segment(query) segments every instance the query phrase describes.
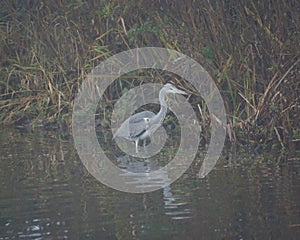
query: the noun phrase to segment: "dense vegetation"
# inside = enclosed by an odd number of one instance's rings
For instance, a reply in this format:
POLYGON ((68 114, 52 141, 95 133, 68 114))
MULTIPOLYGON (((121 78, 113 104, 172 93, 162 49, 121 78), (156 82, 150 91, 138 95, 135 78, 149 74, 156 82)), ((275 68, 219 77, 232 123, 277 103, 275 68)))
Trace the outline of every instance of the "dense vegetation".
MULTIPOLYGON (((203 65, 213 77, 223 97, 228 115, 228 138, 232 141, 277 145, 283 149, 297 146, 300 138, 299 122, 300 116, 300 83, 299 79, 300 53, 300 4, 298 0, 278 1, 233 0, 171 1, 167 0, 155 1, 117 1, 92 0, 88 1, 53 0, 43 1, 17 0, 1 1, 0 20, 1 50, 0 59, 0 125, 28 126, 33 127, 44 126, 70 126, 73 99, 86 74, 101 61, 118 52, 136 47, 153 46, 171 48, 190 56, 203 65)), ((112 106, 114 98, 124 90, 149 79, 128 77, 108 91, 109 97, 103 105, 112 106)), ((176 83, 186 89, 190 87, 178 78, 176 83)), ((167 81, 159 71, 157 81, 167 81)), ((193 104, 197 107, 200 98, 195 98, 193 104)))

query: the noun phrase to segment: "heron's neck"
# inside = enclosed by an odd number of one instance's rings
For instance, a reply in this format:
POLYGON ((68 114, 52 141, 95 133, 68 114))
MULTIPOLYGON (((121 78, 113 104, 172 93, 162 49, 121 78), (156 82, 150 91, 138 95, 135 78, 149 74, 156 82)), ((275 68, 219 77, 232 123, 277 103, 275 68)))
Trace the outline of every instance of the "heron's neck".
POLYGON ((165 98, 166 94, 165 92, 161 91, 159 94, 160 107, 160 110, 157 115, 157 119, 159 119, 160 123, 161 125, 166 115, 167 111, 167 106, 165 98))
POLYGON ((157 115, 157 119, 158 119, 160 124, 162 124, 165 118, 167 111, 167 107, 162 105, 161 106, 160 110, 157 115))

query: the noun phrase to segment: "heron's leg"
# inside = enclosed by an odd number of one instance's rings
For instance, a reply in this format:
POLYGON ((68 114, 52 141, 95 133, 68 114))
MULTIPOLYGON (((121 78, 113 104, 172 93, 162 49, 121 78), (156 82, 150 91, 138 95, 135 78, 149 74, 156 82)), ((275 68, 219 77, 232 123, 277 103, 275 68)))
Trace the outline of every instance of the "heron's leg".
POLYGON ((145 149, 146 143, 146 139, 144 139, 143 142, 143 146, 145 149))
POLYGON ((138 144, 139 140, 137 140, 139 139, 135 140, 136 149, 136 153, 138 153, 138 144))

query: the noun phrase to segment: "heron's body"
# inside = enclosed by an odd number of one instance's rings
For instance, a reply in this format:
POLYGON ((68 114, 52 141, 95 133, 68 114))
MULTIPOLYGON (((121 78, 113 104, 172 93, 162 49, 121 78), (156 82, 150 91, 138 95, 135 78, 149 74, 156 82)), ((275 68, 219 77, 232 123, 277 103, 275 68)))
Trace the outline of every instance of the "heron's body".
POLYGON ((156 114, 149 111, 145 111, 137 113, 131 116, 122 123, 120 127, 113 136, 113 139, 117 137, 121 137, 126 139, 130 141, 134 141, 136 146, 136 152, 138 152, 138 146, 139 140, 143 140, 145 145, 146 139, 150 137, 162 124, 167 112, 167 106, 165 98, 167 94, 171 93, 186 94, 186 93, 178 89, 173 85, 168 83, 160 90, 159 95, 160 106, 161 104, 160 111, 156 114))
POLYGON ((142 140, 148 137, 147 131, 149 127, 150 118, 154 117, 156 115, 152 112, 148 111, 143 111, 145 112, 140 112, 129 117, 126 121, 122 123, 121 127, 118 129, 113 138, 117 137, 121 137, 131 141, 135 141, 136 137, 142 140))

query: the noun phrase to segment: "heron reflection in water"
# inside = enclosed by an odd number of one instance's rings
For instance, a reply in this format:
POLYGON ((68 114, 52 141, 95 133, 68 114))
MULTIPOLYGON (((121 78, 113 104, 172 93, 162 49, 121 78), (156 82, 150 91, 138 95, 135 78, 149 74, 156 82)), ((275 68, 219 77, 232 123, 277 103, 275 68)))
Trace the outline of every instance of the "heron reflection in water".
POLYGON ((145 111, 137 113, 131 116, 122 123, 120 127, 113 136, 113 140, 117 137, 125 138, 130 141, 134 141, 136 148, 136 153, 138 153, 138 144, 140 140, 143 140, 144 147, 146 143, 146 139, 156 132, 158 128, 162 125, 166 115, 168 107, 165 99, 167 94, 180 94, 187 95, 184 91, 177 89, 173 84, 167 83, 162 88, 159 93, 160 111, 156 114, 149 111, 145 111))

